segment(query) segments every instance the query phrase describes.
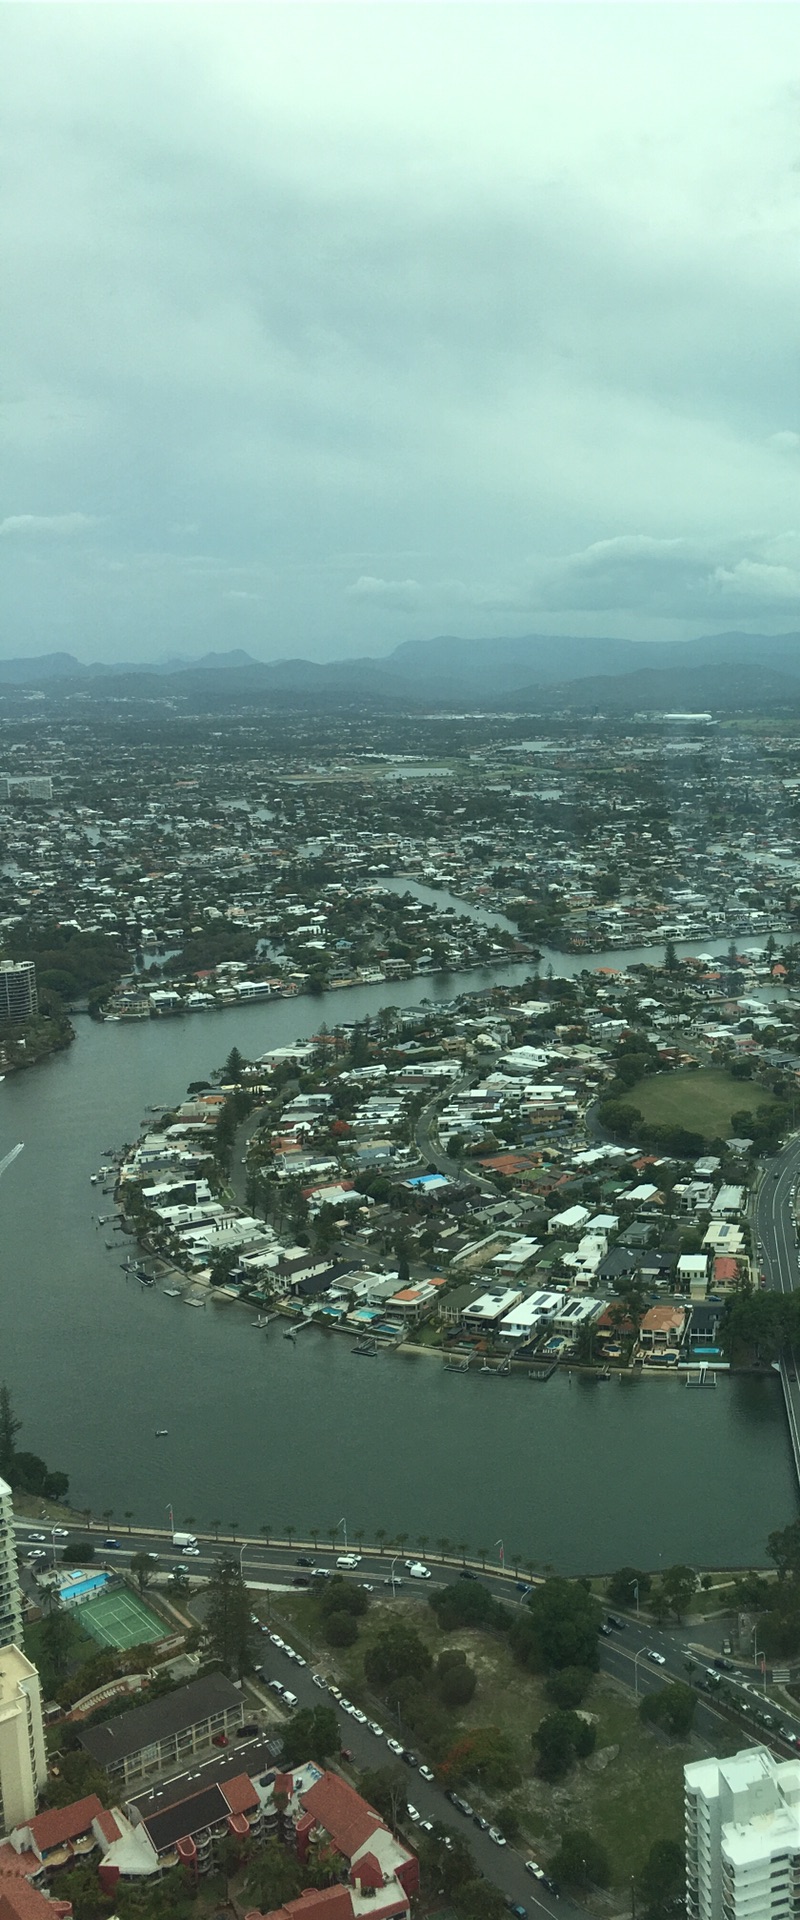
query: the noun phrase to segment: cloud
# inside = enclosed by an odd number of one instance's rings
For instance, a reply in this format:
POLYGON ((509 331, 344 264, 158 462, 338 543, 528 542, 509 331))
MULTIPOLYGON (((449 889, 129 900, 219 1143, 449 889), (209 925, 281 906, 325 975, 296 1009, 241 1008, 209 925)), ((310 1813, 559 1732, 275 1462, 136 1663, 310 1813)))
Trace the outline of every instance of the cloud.
POLYGON ((7 516, 0 523, 0 536, 5 537, 45 535, 69 536, 83 532, 97 525, 97 520, 80 512, 69 512, 55 515, 22 514, 7 516))
POLYGON ((768 445, 780 453, 791 455, 796 454, 800 448, 800 433, 793 430, 781 430, 769 436, 768 445))
POLYGON ((424 590, 415 579, 389 580, 362 574, 346 591, 349 598, 374 606, 378 605, 398 611, 415 610, 420 604, 424 590))
POLYGON ((756 535, 737 535, 715 543, 682 536, 660 539, 638 532, 598 542, 538 569, 532 585, 531 597, 539 606, 557 610, 633 611, 719 617, 738 611, 784 614, 794 606, 800 615, 800 537, 787 532, 770 540, 756 535))

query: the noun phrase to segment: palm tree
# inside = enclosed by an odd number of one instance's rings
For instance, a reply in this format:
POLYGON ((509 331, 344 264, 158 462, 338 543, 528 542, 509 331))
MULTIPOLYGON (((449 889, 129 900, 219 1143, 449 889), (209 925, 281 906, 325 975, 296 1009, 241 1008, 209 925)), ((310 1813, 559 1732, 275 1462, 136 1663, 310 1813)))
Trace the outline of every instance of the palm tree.
POLYGON ((287 1541, 291 1548, 292 1539, 297 1529, 291 1523, 285 1523, 285 1527, 284 1529, 287 1541))
POLYGON ((429 1535, 426 1533, 422 1533, 417 1536, 417 1543, 421 1553, 424 1554, 429 1542, 429 1535))
POLYGON ((480 1546, 477 1551, 482 1565, 483 1572, 485 1572, 489 1549, 484 1546, 480 1546))
POLYGON ((402 1551, 408 1541, 409 1535, 405 1530, 397 1533, 397 1545, 399 1550, 402 1551))
POLYGON ((270 1543, 271 1523, 262 1523, 259 1530, 264 1535, 266 1544, 268 1547, 270 1543))
POLYGON ((217 1541, 219 1537, 219 1531, 222 1523, 220 1518, 216 1518, 211 1520, 211 1525, 214 1531, 214 1537, 217 1541))
POLYGON ((439 1548, 442 1561, 444 1561, 451 1547, 451 1542, 447 1536, 439 1537, 437 1544, 439 1548))
POLYGON ((310 1537, 313 1543, 316 1552, 318 1542, 320 1529, 313 1525, 309 1530, 310 1537))
POLYGON ((378 1543, 381 1556, 383 1556, 384 1550, 384 1544, 387 1537, 387 1533, 385 1528, 378 1528, 376 1531, 376 1539, 378 1543))
POLYGON ((235 1542, 239 1524, 237 1519, 231 1519, 228 1523, 234 1543, 235 1542))
POLYGON ((113 1517, 113 1508, 103 1510, 102 1516, 107 1528, 109 1526, 113 1517))
POLYGON ((354 1537, 356 1543, 359 1548, 362 1546, 364 1538, 364 1528, 362 1527, 355 1530, 354 1537))
POLYGON ((511 1554, 511 1562, 515 1577, 518 1577, 521 1557, 519 1553, 517 1552, 511 1554))
POLYGON ((133 1510, 126 1510, 124 1514, 124 1518, 128 1524, 128 1528, 129 1536, 132 1531, 133 1510))
POLYGON ((92 1523, 92 1509, 87 1507, 86 1509, 82 1509, 81 1511, 83 1515, 85 1526, 90 1530, 92 1523))
POLYGON ((338 1530, 338 1523, 337 1525, 329 1526, 327 1530, 331 1543, 331 1550, 333 1551, 338 1530))
POLYGON ((462 1541, 458 1546, 457 1550, 462 1558, 462 1565, 466 1565, 466 1558, 468 1551, 468 1543, 462 1541))
POLYGON ((190 1515, 185 1517, 185 1525, 189 1530, 193 1529, 196 1524, 196 1516, 190 1515))

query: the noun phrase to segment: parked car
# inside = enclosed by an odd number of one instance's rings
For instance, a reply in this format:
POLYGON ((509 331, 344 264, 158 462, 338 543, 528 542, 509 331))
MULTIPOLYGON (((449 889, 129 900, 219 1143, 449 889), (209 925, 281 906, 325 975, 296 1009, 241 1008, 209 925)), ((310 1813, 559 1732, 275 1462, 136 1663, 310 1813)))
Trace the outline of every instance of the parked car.
POLYGON ((623 1631, 625 1628, 625 1622, 613 1614, 609 1613, 606 1617, 607 1625, 616 1631, 623 1631))
POLYGON ((409 1819, 415 1824, 421 1823, 421 1815, 417 1809, 409 1802, 406 1809, 409 1819))
POLYGON ((309 1576, 299 1575, 293 1576, 292 1585, 296 1588, 308 1588, 311 1584, 309 1576))
POLYGON ((327 1689, 327 1683, 323 1676, 315 1673, 311 1675, 312 1683, 319 1688, 323 1689, 327 1689))
POLYGON ((527 1920, 527 1910, 523 1904, 514 1901, 513 1897, 507 1895, 505 1903, 510 1913, 515 1916, 515 1920, 527 1920))
POLYGON ((378 1721, 369 1721, 368 1724, 371 1732, 378 1738, 384 1738, 384 1730, 378 1721))
POLYGON ((403 1752, 402 1744, 392 1737, 388 1737, 386 1743, 389 1750, 397 1756, 401 1756, 403 1752))
POLYGON ((259 1732, 259 1728, 255 1722, 245 1722, 236 1731, 236 1738, 240 1739, 257 1736, 259 1732))
POLYGON ((429 1782, 433 1782, 435 1778, 433 1771, 426 1764, 421 1764, 419 1768, 420 1777, 429 1782))
POLYGON ((498 1846, 503 1847, 507 1844, 505 1837, 497 1827, 490 1826, 488 1830, 490 1839, 498 1846))
POLYGON ((412 1750, 400 1748, 400 1756, 409 1767, 416 1768, 418 1765, 417 1757, 412 1750))

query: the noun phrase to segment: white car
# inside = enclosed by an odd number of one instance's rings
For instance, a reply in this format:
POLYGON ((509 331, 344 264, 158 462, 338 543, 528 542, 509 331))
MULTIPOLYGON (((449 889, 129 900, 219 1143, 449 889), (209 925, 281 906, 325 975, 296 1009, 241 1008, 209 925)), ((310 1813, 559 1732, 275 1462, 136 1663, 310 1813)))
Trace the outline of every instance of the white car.
POLYGON ((337 1557, 336 1566, 340 1568, 352 1569, 357 1568, 363 1556, 348 1552, 337 1557))
POLYGON ((407 1803, 407 1812, 408 1816, 414 1824, 421 1824, 421 1814, 411 1803, 407 1803))
POLYGON ((52 1530, 53 1539, 65 1539, 69 1538, 68 1529, 56 1526, 52 1530))
POLYGON ((198 1546, 188 1545, 183 1548, 183 1553, 188 1557, 199 1557, 201 1549, 198 1546))
POLYGON ((666 1661, 664 1656, 658 1650, 652 1649, 648 1649, 646 1656, 650 1661, 662 1667, 666 1666, 666 1661))
POLYGON ((312 1674, 312 1683, 319 1688, 326 1690, 328 1682, 319 1674, 312 1674))
POLYGON ((415 1562, 407 1564, 407 1570, 410 1577, 417 1579, 429 1579, 432 1577, 430 1569, 421 1562, 415 1562))
POLYGON ((380 1724, 374 1721, 369 1721, 368 1724, 370 1730, 377 1738, 384 1738, 384 1730, 380 1724))
POLYGON ((386 1743, 389 1750, 397 1756, 402 1755, 403 1749, 401 1743, 396 1740, 392 1737, 388 1737, 386 1743))
POLYGON ((433 1771, 425 1764, 419 1766, 419 1774, 426 1782, 433 1782, 435 1778, 433 1771))
POLYGON ((353 1706, 352 1713, 352 1717, 360 1724, 366 1725, 367 1721, 367 1718, 363 1711, 353 1706))
POLYGON ((285 1650, 285 1644, 282 1639, 278 1634, 271 1632, 269 1637, 272 1644, 282 1650, 285 1650))
POLYGON ((504 1847, 507 1843, 505 1837, 499 1829, 495 1827, 489 1827, 489 1837, 494 1843, 500 1847, 504 1847))
POLYGON ((276 1692, 279 1696, 283 1697, 283 1685, 278 1679, 271 1679, 268 1683, 270 1689, 276 1692))

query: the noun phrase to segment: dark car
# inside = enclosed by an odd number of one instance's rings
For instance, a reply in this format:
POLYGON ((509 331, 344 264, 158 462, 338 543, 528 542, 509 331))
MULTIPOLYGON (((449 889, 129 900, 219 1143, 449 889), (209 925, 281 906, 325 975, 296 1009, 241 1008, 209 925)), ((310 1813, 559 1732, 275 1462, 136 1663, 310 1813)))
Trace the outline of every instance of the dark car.
POLYGON ((109 1536, 103 1540, 103 1546, 108 1549, 119 1549, 120 1543, 117 1538, 109 1536))
POLYGON ((505 1903, 508 1910, 515 1918, 515 1920, 528 1920, 527 1911, 526 1907, 520 1903, 516 1902, 511 1896, 506 1896, 505 1903))
POLYGON ((473 1814, 473 1823, 482 1831, 488 1831, 490 1823, 485 1817, 479 1814, 473 1814))
POLYGON ((408 1765, 414 1768, 418 1766, 418 1758, 410 1749, 403 1749, 401 1756, 402 1760, 408 1765))
POLYGON ((236 1729, 236 1738, 241 1739, 247 1737, 257 1736, 259 1731, 258 1726, 253 1722, 246 1722, 236 1729))
POLYGON ((605 1621, 601 1623, 599 1631, 604 1636, 608 1637, 613 1631, 613 1629, 608 1621, 605 1621))
POLYGON ((298 1575, 293 1577, 292 1584, 295 1588, 308 1588, 312 1584, 309 1576, 298 1575))
POLYGON ((712 1663, 715 1668, 722 1672, 734 1672, 734 1663, 726 1658, 719 1656, 714 1659, 712 1663))
POLYGON ((298 1555, 296 1561, 296 1565, 304 1567, 310 1567, 314 1564, 312 1559, 306 1555, 298 1555))
POLYGON ((479 1577, 476 1572, 469 1568, 464 1567, 459 1572, 459 1577, 463 1579, 475 1580, 479 1577))
POLYGON ((625 1622, 616 1616, 609 1613, 606 1617, 606 1624, 613 1630, 622 1632, 625 1628, 625 1622))

